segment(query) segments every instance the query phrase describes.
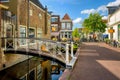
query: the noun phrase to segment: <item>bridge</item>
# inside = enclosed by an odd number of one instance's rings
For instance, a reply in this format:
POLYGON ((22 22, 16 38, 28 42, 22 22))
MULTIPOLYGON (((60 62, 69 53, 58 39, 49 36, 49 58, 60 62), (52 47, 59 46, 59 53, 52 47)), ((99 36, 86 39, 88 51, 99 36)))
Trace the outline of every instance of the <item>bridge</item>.
POLYGON ((33 56, 40 57, 50 60, 54 61, 61 64, 61 65, 66 67, 67 68, 73 68, 73 67, 75 63, 77 58, 75 56, 74 58, 73 49, 73 42, 69 43, 71 44, 60 42, 58 42, 50 40, 35 38, 29 38, 13 37, 15 38, 11 37, 13 38, 2 37, 2 42, 4 42, 3 46, 2 44, 3 47, 2 47, 4 51, 4 54, 10 54, 8 53, 12 54, 10 53, 15 54, 20 54, 29 55, 33 56))

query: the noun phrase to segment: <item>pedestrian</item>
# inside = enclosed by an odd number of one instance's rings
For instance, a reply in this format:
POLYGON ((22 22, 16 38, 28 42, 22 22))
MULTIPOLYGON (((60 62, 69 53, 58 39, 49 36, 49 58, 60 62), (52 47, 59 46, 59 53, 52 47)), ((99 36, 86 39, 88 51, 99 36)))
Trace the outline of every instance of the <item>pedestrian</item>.
POLYGON ((117 47, 117 41, 115 40, 113 40, 113 46, 116 47, 117 47))

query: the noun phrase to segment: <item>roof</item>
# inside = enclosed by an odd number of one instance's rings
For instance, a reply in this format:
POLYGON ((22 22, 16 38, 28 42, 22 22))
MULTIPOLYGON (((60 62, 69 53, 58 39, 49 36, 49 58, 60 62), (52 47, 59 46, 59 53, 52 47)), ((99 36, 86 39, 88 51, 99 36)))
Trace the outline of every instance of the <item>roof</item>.
POLYGON ((66 13, 62 19, 63 20, 71 20, 71 19, 67 13, 66 13))
POLYGON ((39 0, 29 0, 38 6, 39 7, 43 9, 44 11, 45 9, 42 4, 41 4, 39 0))

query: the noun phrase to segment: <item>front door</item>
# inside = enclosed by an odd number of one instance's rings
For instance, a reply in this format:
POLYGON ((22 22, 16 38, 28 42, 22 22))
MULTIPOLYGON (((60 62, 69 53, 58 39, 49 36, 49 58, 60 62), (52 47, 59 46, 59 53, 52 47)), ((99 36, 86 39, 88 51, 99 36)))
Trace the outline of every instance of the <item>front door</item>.
POLYGON ((6 48, 13 48, 13 26, 9 24, 8 26, 7 24, 6 33, 6 48))

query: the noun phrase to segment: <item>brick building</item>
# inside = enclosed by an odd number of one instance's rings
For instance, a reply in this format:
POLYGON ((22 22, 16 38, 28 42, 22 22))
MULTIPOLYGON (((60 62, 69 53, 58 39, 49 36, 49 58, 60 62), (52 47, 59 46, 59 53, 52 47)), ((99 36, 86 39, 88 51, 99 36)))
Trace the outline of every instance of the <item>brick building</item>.
POLYGON ((51 17, 49 13, 48 15, 47 7, 44 8, 40 2, 38 1, 40 0, 30 0, 28 4, 28 0, 9 0, 9 2, 3 3, 8 6, 9 6, 9 10, 14 14, 16 15, 16 22, 17 20, 16 24, 15 29, 16 27, 16 31, 15 35, 17 32, 17 36, 22 37, 28 37, 32 36, 32 38, 45 38, 50 39, 50 17, 51 17), (31 31, 29 32, 28 33, 28 28, 31 31), (34 34, 31 34, 32 33, 34 34))
POLYGON ((67 40, 72 40, 72 28, 73 24, 71 19, 68 14, 65 14, 61 21, 61 25, 60 34, 60 38, 61 40, 65 38, 67 40))
MULTIPOLYGON (((51 26, 50 21, 51 15, 48 13, 47 8, 48 7, 43 7, 39 0, 29 0, 29 2, 28 4, 28 0, 0 0, 4 6, 8 6, 9 8, 3 10, 3 5, 0 4, 0 13, 1 13, 1 9, 2 7, 2 14, 1 14, 0 15, 3 18, 0 18, 0 29, 1 35, 0 37, 2 41, 1 40, 0 43, 2 42, 2 48, 0 46, 0 50, 3 48, 11 48, 15 45, 14 40, 15 39, 11 39, 15 37, 20 37, 24 38, 28 37, 29 38, 43 38, 50 39, 50 30, 51 26), (1 37, 10 38, 9 40, 1 38, 1 37), (10 45, 7 45, 8 44, 10 45)), ((32 57, 30 56, 23 55, 17 54, 5 54, 1 52, 0 53, 0 71, 4 69, 19 63, 24 61, 32 57), (4 60, 4 64, 3 62, 4 60)), ((23 46, 27 44, 27 43, 28 42, 23 39, 19 39, 17 45, 18 46, 23 46)), ((30 44, 35 43, 32 40, 30 44)), ((38 68, 35 68, 34 73, 36 70, 38 68)), ((47 64, 49 63, 44 63, 47 64)), ((36 74, 35 76, 37 77, 36 74)))
POLYGON ((51 18, 51 39, 54 40, 59 40, 59 36, 60 26, 60 16, 58 15, 52 15, 51 18))

